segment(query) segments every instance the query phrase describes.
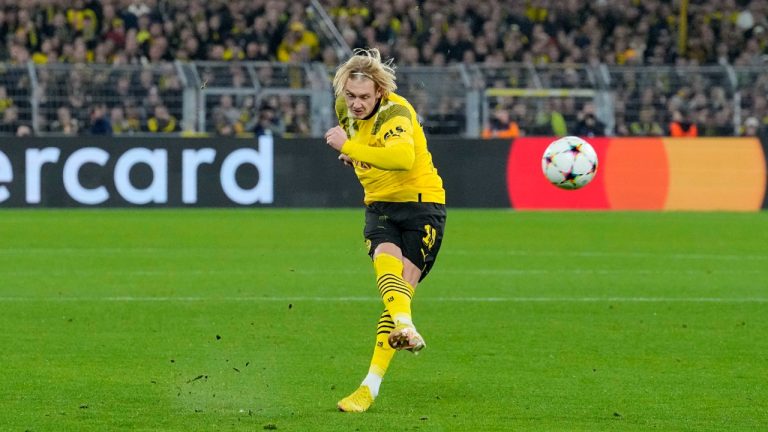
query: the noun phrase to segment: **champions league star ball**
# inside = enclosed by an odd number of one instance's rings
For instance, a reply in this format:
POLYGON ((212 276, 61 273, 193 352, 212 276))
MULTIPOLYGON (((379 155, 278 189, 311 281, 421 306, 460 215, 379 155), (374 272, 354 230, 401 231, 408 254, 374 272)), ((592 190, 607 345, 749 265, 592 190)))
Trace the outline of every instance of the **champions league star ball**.
POLYGON ((581 138, 573 136, 567 136, 556 140, 548 146, 542 158, 542 170, 548 181, 559 188, 572 190, 581 188, 590 183, 596 174, 598 166, 597 154, 592 146, 581 138))

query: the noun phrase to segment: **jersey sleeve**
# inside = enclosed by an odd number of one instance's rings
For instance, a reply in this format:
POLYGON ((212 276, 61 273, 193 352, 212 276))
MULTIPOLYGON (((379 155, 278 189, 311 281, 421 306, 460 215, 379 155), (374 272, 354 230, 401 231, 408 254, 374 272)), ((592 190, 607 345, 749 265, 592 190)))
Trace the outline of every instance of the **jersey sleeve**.
POLYGON ((355 160, 366 163, 376 168, 384 170, 410 170, 415 162, 414 131, 410 113, 406 108, 400 105, 396 105, 381 113, 374 128, 375 142, 371 145, 360 145, 348 140, 340 151, 355 160))

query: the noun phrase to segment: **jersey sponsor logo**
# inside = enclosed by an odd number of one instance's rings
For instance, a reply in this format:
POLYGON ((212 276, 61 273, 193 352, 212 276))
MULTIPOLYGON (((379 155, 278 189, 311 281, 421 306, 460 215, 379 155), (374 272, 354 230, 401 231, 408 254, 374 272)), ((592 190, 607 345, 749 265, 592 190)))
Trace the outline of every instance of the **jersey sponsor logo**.
POLYGON ((384 134, 383 138, 385 141, 390 138, 394 137, 398 137, 402 134, 406 132, 405 131, 401 126, 397 126, 394 130, 391 129, 384 134))

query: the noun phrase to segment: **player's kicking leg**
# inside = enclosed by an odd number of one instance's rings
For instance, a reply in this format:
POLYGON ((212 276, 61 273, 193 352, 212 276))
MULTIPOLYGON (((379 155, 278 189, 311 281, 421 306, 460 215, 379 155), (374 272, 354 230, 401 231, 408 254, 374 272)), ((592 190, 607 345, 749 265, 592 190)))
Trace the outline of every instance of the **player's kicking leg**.
POLYGON ((391 347, 398 350, 407 350, 416 354, 427 346, 426 345, 425 341, 412 324, 398 324, 390 334, 388 342, 391 347))

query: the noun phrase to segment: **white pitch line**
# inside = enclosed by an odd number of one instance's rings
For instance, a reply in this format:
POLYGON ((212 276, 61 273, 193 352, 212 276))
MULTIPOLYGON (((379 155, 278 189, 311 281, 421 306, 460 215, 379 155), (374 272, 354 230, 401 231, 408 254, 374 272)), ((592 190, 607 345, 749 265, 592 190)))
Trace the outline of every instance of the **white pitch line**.
MULTIPOLYGON (((251 302, 255 303, 296 302, 381 302, 381 298, 371 297, 318 297, 308 296, 286 297, 208 297, 186 296, 179 297, 161 296, 122 296, 88 297, 19 297, 6 296, 0 298, 0 302, 10 303, 15 302, 128 302, 181 302, 251 302)), ((614 302, 637 303, 768 303, 768 297, 721 298, 717 297, 423 297, 418 300, 423 303, 435 302, 456 303, 462 302, 471 303, 591 303, 614 302)))
MULTIPOLYGON (((725 260, 729 261, 738 260, 768 260, 768 254, 732 254, 680 253, 650 252, 634 252, 566 251, 562 252, 534 250, 496 249, 447 249, 440 254, 447 256, 456 255, 489 256, 567 257, 584 258, 644 258, 694 260, 725 260)), ((73 254, 99 255, 114 254, 173 254, 177 255, 188 254, 198 254, 209 255, 213 252, 211 248, 193 247, 180 248, 172 247, 106 247, 102 248, 94 247, 74 248, 70 247, 50 248, 18 247, 20 248, 0 248, 0 255, 24 254, 28 255, 73 254)), ((256 248, 222 248, 218 251, 231 252, 244 251, 250 254, 283 255, 325 254, 334 253, 345 255, 357 252, 352 250, 333 250, 319 249, 285 250, 254 247, 256 248)))
MULTIPOLYGON (((25 270, 0 270, 0 275, 9 276, 40 276, 51 277, 74 276, 79 277, 101 275, 144 277, 163 276, 247 275, 273 275, 277 274, 324 275, 372 275, 372 270, 366 268, 356 269, 292 269, 284 268, 267 270, 259 269, 171 269, 149 270, 123 270, 117 271, 105 269, 91 270, 76 269, 66 270, 33 269, 25 270)), ((693 275, 764 274, 768 276, 768 270, 702 269, 588 269, 551 268, 549 269, 464 269, 460 270, 446 269, 440 269, 440 273, 451 274, 489 276, 498 275, 506 276, 547 275, 670 275, 678 274, 693 275)))
POLYGON ((691 260, 706 260, 710 259, 721 260, 768 260, 768 255, 742 254, 698 254, 653 252, 610 252, 588 251, 552 252, 548 251, 500 250, 460 250, 452 250, 448 253, 459 255, 502 255, 519 256, 542 257, 567 257, 590 258, 657 258, 691 260))

